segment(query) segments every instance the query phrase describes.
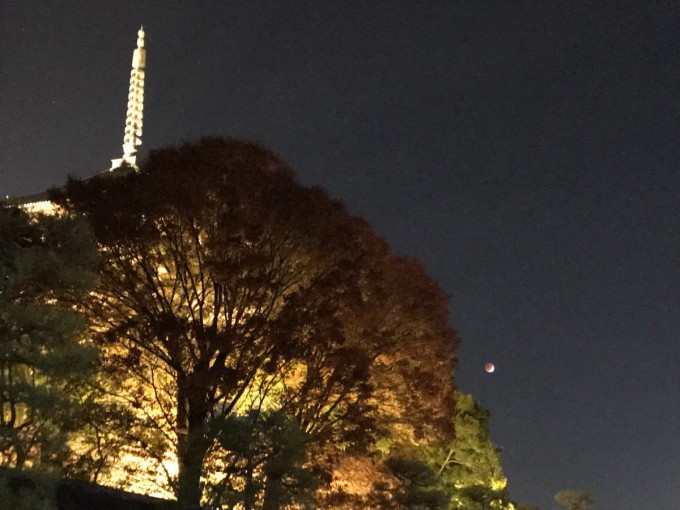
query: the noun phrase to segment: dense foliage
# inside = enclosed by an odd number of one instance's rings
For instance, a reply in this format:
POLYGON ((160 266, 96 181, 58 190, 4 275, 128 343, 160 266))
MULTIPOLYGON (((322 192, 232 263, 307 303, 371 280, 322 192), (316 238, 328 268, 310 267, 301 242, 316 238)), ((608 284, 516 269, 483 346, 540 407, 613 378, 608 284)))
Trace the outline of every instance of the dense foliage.
MULTIPOLYGON (((166 479, 153 479, 189 506, 205 503, 228 505, 237 500, 245 508, 280 508, 286 501, 304 504, 315 485, 318 504, 368 508, 370 494, 353 492, 341 478, 341 466, 356 459, 375 471, 382 468, 375 456, 382 438, 394 449, 409 443, 426 444, 453 438, 453 375, 457 338, 448 325, 447 297, 415 261, 395 257, 364 221, 353 217, 320 189, 300 186, 289 168, 268 151, 256 145, 229 140, 211 139, 153 152, 139 173, 69 183, 65 192, 52 196, 70 213, 88 219, 94 230, 101 258, 98 285, 81 307, 92 323, 91 333, 102 349, 105 366, 116 385, 111 395, 124 401, 135 416, 135 423, 116 432, 127 441, 118 466, 127 481, 164 472, 166 479)), ((398 478, 388 474, 385 483, 398 483, 398 478)))
POLYGON ((511 508, 508 494, 506 489, 507 481, 504 475, 500 461, 500 451, 491 441, 489 433, 489 422, 490 414, 470 394, 456 393, 456 416, 455 420, 456 436, 455 440, 444 448, 438 447, 429 449, 429 460, 436 469, 445 492, 450 495, 451 508, 469 510, 483 510, 488 507, 499 509, 511 508))
POLYGON ((84 222, 72 219, 48 217, 31 218, 21 210, 0 208, 0 465, 20 468, 37 465, 59 467, 75 462, 69 443, 73 431, 85 429, 94 406, 84 382, 96 366, 97 350, 81 336, 87 323, 68 305, 75 300, 82 301, 93 284, 96 253, 93 238, 84 222))
POLYGON ((555 494, 554 499, 563 507, 568 510, 590 510, 594 507, 595 501, 593 496, 586 492, 575 490, 562 490, 555 494))

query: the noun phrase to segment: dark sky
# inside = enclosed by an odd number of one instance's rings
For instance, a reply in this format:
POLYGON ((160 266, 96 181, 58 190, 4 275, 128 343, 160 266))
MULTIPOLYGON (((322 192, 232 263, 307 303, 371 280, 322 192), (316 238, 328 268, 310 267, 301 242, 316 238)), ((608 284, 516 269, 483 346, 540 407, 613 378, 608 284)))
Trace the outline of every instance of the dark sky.
POLYGON ((452 322, 463 338, 457 384, 492 411, 492 436, 500 447, 512 497, 551 510, 553 494, 563 488, 593 491, 602 510, 677 510, 680 487, 680 1, 473 1, 145 2, 0 0, 0 194, 34 193, 64 181, 68 173, 85 176, 107 168, 111 157, 120 157, 131 56, 140 23, 145 25, 148 49, 144 149, 213 134, 260 140, 296 168, 303 183, 322 185, 375 227, 397 251, 420 259, 452 297, 452 322), (497 373, 485 375, 483 363, 494 360, 497 373))

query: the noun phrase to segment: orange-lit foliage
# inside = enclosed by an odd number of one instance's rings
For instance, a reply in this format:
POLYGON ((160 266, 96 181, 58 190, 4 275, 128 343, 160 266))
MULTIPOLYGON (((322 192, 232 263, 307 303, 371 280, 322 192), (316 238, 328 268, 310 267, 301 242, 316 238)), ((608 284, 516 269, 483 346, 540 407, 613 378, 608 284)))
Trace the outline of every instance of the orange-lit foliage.
POLYGON ((350 216, 341 204, 330 199, 321 189, 299 186, 289 168, 268 151, 254 144, 218 139, 153 152, 137 174, 69 183, 66 193, 52 196, 67 210, 87 217, 94 227, 103 260, 98 288, 85 305, 98 329, 94 332, 107 353, 107 364, 120 380, 120 397, 127 401, 139 420, 126 433, 138 455, 154 460, 161 470, 169 452, 176 452, 178 471, 176 479, 168 472, 169 483, 183 504, 197 505, 201 498, 200 481, 208 453, 214 450, 220 427, 230 417, 275 408, 293 419, 308 438, 308 462, 317 473, 330 473, 347 452, 370 450, 377 434, 390 434, 402 427, 412 438, 449 433, 456 337, 447 324, 446 298, 416 262, 391 257, 387 247, 362 220, 350 216))

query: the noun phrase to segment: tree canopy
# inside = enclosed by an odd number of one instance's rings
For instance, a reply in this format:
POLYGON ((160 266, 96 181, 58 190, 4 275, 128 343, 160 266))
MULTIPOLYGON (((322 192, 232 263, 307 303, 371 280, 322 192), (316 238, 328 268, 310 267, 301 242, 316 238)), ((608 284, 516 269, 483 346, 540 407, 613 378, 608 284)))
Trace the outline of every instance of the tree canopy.
POLYGON ((589 510, 594 508, 595 501, 593 496, 589 493, 577 490, 562 490, 554 495, 555 501, 568 510, 589 510))
MULTIPOLYGON (((140 171, 121 176, 69 182, 64 192, 55 192, 51 197, 71 213, 86 218, 94 230, 101 258, 98 285, 82 306, 92 321, 92 333, 102 348, 106 366, 120 381, 116 394, 136 410, 137 424, 127 429, 129 455, 145 459, 166 472, 169 489, 175 491, 182 505, 196 506, 208 496, 207 486, 218 484, 234 467, 223 464, 227 458, 249 463, 220 435, 231 419, 279 411, 296 425, 286 425, 288 441, 296 428, 304 434, 307 456, 298 460, 322 478, 332 471, 340 455, 365 454, 379 435, 390 434, 399 440, 452 437, 453 385, 457 338, 448 323, 447 297, 417 262, 391 255, 387 246, 364 221, 352 216, 321 189, 302 186, 295 180, 293 171, 268 150, 251 143, 213 138, 152 152, 140 171), (177 474, 170 468, 174 457, 177 461, 177 474)), ((284 469, 265 469, 264 494, 251 508, 266 502, 275 509, 272 493, 283 496, 281 477, 299 469, 289 465, 284 469)), ((261 437, 275 437, 263 430, 261 437)))
POLYGON ((514 505, 510 502, 506 487, 507 483, 500 461, 500 451, 490 439, 489 428, 490 413, 475 400, 472 395, 456 392, 455 439, 449 443, 437 444, 423 448, 422 454, 427 464, 437 476, 440 489, 449 496, 449 508, 472 510, 483 510, 487 508, 512 509, 514 505))
POLYGON ((83 298, 94 283, 96 252, 93 238, 85 224, 75 219, 41 216, 31 218, 21 210, 0 207, 0 465, 18 467, 57 464, 67 456, 69 433, 82 426, 87 417, 85 388, 81 385, 87 374, 93 373, 98 351, 81 336, 86 324, 84 319, 72 309, 72 302, 83 298))

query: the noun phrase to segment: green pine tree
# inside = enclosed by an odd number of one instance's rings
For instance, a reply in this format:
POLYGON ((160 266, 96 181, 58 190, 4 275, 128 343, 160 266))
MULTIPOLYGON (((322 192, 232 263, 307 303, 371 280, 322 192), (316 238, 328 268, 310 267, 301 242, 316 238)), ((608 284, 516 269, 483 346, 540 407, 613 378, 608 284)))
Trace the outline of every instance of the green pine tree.
POLYGON ((0 465, 17 468, 55 465, 62 465, 68 450, 69 433, 81 425, 81 413, 86 397, 83 379, 96 365, 97 351, 80 336, 86 323, 73 308, 74 299, 82 298, 93 284, 93 271, 96 260, 95 244, 89 230, 82 221, 57 217, 31 216, 20 210, 0 207, 0 465))
POLYGON ((500 461, 500 451, 492 442, 489 436, 489 423, 490 413, 485 409, 469 394, 456 393, 455 439, 450 445, 430 448, 427 452, 428 461, 440 478, 440 483, 451 499, 450 508, 465 510, 510 509, 514 506, 510 501, 506 489, 507 481, 504 475, 500 461))

